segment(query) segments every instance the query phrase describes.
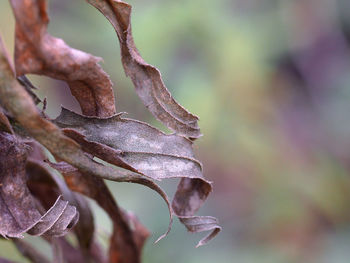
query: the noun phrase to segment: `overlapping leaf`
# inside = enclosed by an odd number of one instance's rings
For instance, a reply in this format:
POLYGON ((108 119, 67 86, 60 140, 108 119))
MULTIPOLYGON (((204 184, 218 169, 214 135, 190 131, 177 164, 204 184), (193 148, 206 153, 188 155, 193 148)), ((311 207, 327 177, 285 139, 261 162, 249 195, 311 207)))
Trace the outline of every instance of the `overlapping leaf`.
POLYGON ((160 179, 172 177, 181 177, 198 178, 202 177, 201 172, 202 168, 200 163, 194 157, 191 141, 183 137, 175 135, 167 135, 153 127, 145 123, 121 117, 119 114, 109 118, 85 117, 63 108, 61 113, 55 121, 56 124, 64 129, 65 134, 72 138, 81 144, 84 150, 89 152, 102 159, 122 167, 145 175, 154 179, 160 179))
POLYGON ((55 38, 47 33, 47 28, 49 21, 46 11, 46 0, 10 0, 16 19, 15 59, 16 73, 20 76, 28 73, 46 75, 58 79, 66 81, 70 88, 72 93, 78 101, 84 114, 88 115, 105 116, 109 116, 115 112, 114 97, 112 88, 112 84, 108 76, 102 69, 98 63, 101 59, 84 52, 71 48, 61 39, 55 38))
POLYGON ((63 162, 58 163, 50 163, 52 167, 61 172, 70 188, 75 191, 83 194, 93 199, 105 210, 112 220, 113 226, 113 233, 110 239, 109 262, 125 262, 136 263, 141 261, 141 252, 143 244, 149 235, 149 232, 141 225, 137 219, 124 212, 117 204, 109 190, 100 178, 92 176, 88 174, 83 174, 72 166, 63 162), (129 224, 131 219, 133 227, 129 224))
MULTIPOLYGON (((41 147, 35 143, 31 143, 33 151, 31 151, 30 160, 27 164, 27 171, 29 174, 29 187, 32 193, 42 201, 46 202, 58 192, 62 193, 65 199, 76 206, 80 215, 80 219, 74 230, 77 236, 80 245, 80 249, 75 248, 64 239, 57 240, 57 245, 62 251, 64 259, 68 262, 86 262, 92 258, 96 262, 107 262, 100 246, 93 240, 94 232, 94 224, 92 214, 86 201, 80 193, 85 195, 97 201, 106 211, 112 219, 116 229, 120 232, 111 236, 111 244, 115 240, 122 241, 120 233, 122 229, 127 228, 128 232, 123 234, 127 237, 132 236, 138 237, 144 235, 145 231, 136 232, 132 231, 124 217, 123 212, 117 205, 107 187, 101 178, 95 177, 88 174, 83 176, 76 168, 64 162, 56 163, 46 162, 62 173, 68 185, 53 173, 49 172, 42 160, 46 159, 41 147)), ((137 249, 137 244, 127 244, 127 247, 121 247, 119 243, 119 251, 124 251, 123 256, 128 249, 137 249)), ((132 251, 128 255, 131 260, 135 257, 139 257, 140 253, 134 253, 137 251, 132 251)), ((117 251, 115 245, 112 251, 117 251)), ((136 263, 136 260, 130 262, 136 263)))
MULTIPOLYGON (((70 191, 64 181, 55 174, 50 172, 46 167, 45 164, 37 159, 33 160, 31 157, 26 166, 26 170, 29 178, 28 181, 28 186, 31 192, 41 203, 44 207, 48 207, 57 194, 62 194, 65 199, 69 201, 69 203, 75 206, 79 212, 79 221, 74 228, 74 232, 78 240, 79 246, 76 247, 72 246, 63 236, 54 240, 55 252, 63 255, 56 255, 61 257, 68 263, 102 262, 100 263, 107 262, 101 250, 101 248, 94 239, 94 222, 92 213, 86 199, 84 197, 77 193, 70 191)), ((44 158, 46 156, 40 156, 44 158)))
POLYGON ((132 80, 139 96, 144 104, 156 118, 163 122, 167 127, 179 134, 192 138, 197 138, 201 135, 197 123, 198 117, 190 113, 175 101, 165 86, 161 77, 159 70, 153 66, 146 63, 140 55, 136 48, 132 37, 130 20, 131 12, 131 6, 124 2, 116 0, 87 0, 87 2, 97 8, 110 22, 113 26, 117 34, 120 43, 122 60, 125 72, 132 80))
MULTIPOLYGON (((80 247, 84 250, 88 250, 93 240, 94 230, 94 222, 92 213, 86 199, 85 199, 80 195, 69 190, 67 186, 61 178, 50 172, 48 170, 43 162, 38 160, 34 160, 31 158, 27 161, 26 170, 28 177, 27 185, 31 192, 41 203, 46 209, 52 206, 52 202, 56 199, 58 195, 62 195, 70 204, 76 207, 80 215, 80 219, 74 229, 78 239, 80 247)), ((47 159, 44 155, 42 160, 47 159)))
POLYGON ((182 178, 175 196, 173 203, 174 210, 190 232, 199 232, 212 230, 212 234, 200 241, 199 245, 205 244, 219 232, 220 228, 215 218, 211 217, 202 217, 194 216, 195 213, 206 199, 211 190, 211 184, 203 178, 201 164, 194 157, 192 146, 192 142, 184 137, 175 135, 167 135, 153 127, 145 123, 125 118, 120 114, 107 118, 88 117, 80 115, 63 108, 61 113, 54 122, 59 126, 62 127, 65 134, 78 142, 82 146, 84 150, 108 162, 139 173, 154 179, 159 179, 179 177, 182 178))
MULTIPOLYGON (((121 1, 105 0, 87 0, 106 16, 117 32, 121 48, 122 60, 126 74, 131 77, 140 98, 153 115, 179 135, 167 135, 144 123, 124 118, 120 115, 115 115, 114 99, 110 81, 107 75, 98 64, 99 59, 81 51, 70 48, 61 40, 50 36, 47 32, 48 19, 45 0, 10 0, 16 19, 16 35, 15 58, 17 75, 28 73, 41 74, 66 81, 80 104, 84 115, 97 117, 81 116, 64 109, 56 121, 63 129, 61 130, 39 114, 32 100, 39 102, 25 76, 17 78, 24 87, 18 85, 0 39, 0 102, 13 119, 26 130, 27 134, 41 143, 60 161, 66 161, 51 165, 62 172, 69 187, 96 200, 106 211, 112 219, 114 227, 110 243, 109 262, 140 263, 143 244, 149 233, 135 218, 118 207, 102 178, 122 182, 130 182, 142 184, 158 192, 166 202, 169 208, 171 218, 168 233, 171 225, 173 210, 190 232, 212 231, 197 245, 204 245, 221 230, 214 217, 199 217, 194 215, 211 192, 211 184, 203 178, 201 165, 194 157, 191 141, 185 138, 195 139, 201 135, 197 123, 198 118, 187 111, 174 100, 162 81, 160 71, 142 60, 132 39, 130 20, 131 6, 121 1), (180 176, 181 180, 171 207, 165 193, 152 180, 158 180, 180 176), (132 171, 126 172, 95 162, 89 154, 96 156, 105 161, 132 171)), ((0 181, 5 187, 0 188, 0 234, 7 236, 18 236, 27 231, 32 234, 63 235, 77 220, 75 209, 60 197, 56 200, 51 198, 61 193, 65 193, 65 198, 80 208, 83 204, 56 180, 48 182, 46 177, 34 177, 33 173, 41 174, 43 166, 35 161, 26 162, 32 172, 28 174, 37 189, 30 188, 33 194, 49 210, 42 216, 27 188, 24 167, 26 160, 25 147, 16 144, 21 143, 13 139, 10 149, 15 152, 10 154, 12 162, 2 162, 6 156, 0 156, 0 181), (24 209, 26 213, 25 217, 17 212, 24 209), (51 194, 45 193, 50 188, 51 194)), ((81 247, 91 248, 93 228, 91 224, 91 215, 82 213, 85 219, 77 226, 77 234, 81 247)), ((81 253, 63 239, 56 239, 55 245, 58 259, 65 250, 68 262, 76 262, 85 260, 81 253)), ((5 115, 0 113, 0 131, 7 141, 16 137, 8 133, 14 133, 5 115)), ((89 209, 81 208, 81 212, 85 212, 89 209)), ((93 258, 96 252, 90 251, 93 258)))
POLYGON ((46 213, 42 215, 37 208, 35 200, 31 195, 26 185, 26 178, 25 167, 27 156, 26 147, 14 136, 4 132, 0 132, 0 181, 1 185, 0 190, 0 235, 6 237, 23 237, 23 234, 27 232, 33 235, 40 235, 45 234, 49 236, 61 236, 67 233, 77 222, 79 215, 74 207, 68 204, 68 202, 63 200, 61 196, 57 199, 55 203, 46 213))
POLYGON ((92 160, 83 152, 77 143, 62 134, 62 132, 53 124, 49 121, 41 117, 29 95, 25 91, 24 89, 15 79, 5 52, 0 37, 0 71, 2 78, 0 78, 0 103, 4 106, 29 134, 49 150, 55 156, 79 169, 80 172, 110 180, 121 182, 129 182, 144 185, 157 192, 165 201, 169 208, 170 216, 172 216, 170 204, 166 195, 154 182, 144 177, 134 173, 120 171, 112 167, 105 166, 92 160))

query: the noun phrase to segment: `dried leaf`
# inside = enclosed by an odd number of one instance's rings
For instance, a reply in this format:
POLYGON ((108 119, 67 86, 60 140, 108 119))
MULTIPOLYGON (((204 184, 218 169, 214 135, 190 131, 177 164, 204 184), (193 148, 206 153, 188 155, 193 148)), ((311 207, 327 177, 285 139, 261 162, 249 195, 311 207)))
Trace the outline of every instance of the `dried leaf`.
POLYGON ((63 135, 61 131, 53 124, 47 120, 41 117, 29 95, 25 91, 24 89, 14 78, 9 62, 0 37, 0 102, 24 128, 29 134, 49 150, 55 156, 79 169, 80 172, 98 177, 120 182, 130 182, 144 185, 159 193, 166 202, 170 212, 171 219, 167 233, 169 232, 172 222, 172 209, 165 193, 155 183, 148 179, 133 173, 120 171, 112 167, 108 167, 92 161, 81 149, 74 141, 63 135))
POLYGON ((43 163, 35 160, 31 160, 27 162, 26 169, 28 177, 28 186, 31 192, 41 203, 46 208, 52 206, 52 201, 56 200, 57 196, 62 195, 65 200, 76 207, 80 215, 80 219, 73 231, 77 234, 77 236, 80 246, 84 249, 88 249, 92 241, 94 232, 94 224, 92 212, 86 200, 82 196, 77 193, 74 193, 69 190, 62 179, 47 170, 43 163))
POLYGON ((149 180, 134 173, 126 173, 113 168, 102 165, 93 161, 83 152, 78 144, 63 134, 59 128, 52 123, 41 116, 31 98, 24 89, 17 81, 14 76, 5 50, 0 37, 0 103, 26 131, 27 133, 44 146, 55 156, 79 169, 79 171, 110 180, 121 182, 131 182, 145 185, 159 193, 163 198, 166 197, 159 187, 149 180))
MULTIPOLYGON (((154 128, 147 126, 154 131, 149 131, 144 124, 129 120, 128 124, 134 128, 138 126, 142 128, 136 139, 128 137, 124 130, 124 136, 134 142, 130 148, 118 149, 119 145, 127 146, 120 141, 115 141, 110 145, 100 137, 93 141, 89 135, 70 127, 63 132, 80 144, 85 151, 93 154, 108 162, 155 179, 174 177, 182 177, 172 205, 179 218, 191 232, 213 230, 209 236, 201 241, 199 245, 205 243, 221 230, 213 217, 195 217, 194 214, 205 200, 211 189, 211 184, 202 177, 200 162, 194 159, 190 142, 179 136, 173 143, 165 134, 156 133, 154 128), (156 134, 166 141, 167 148, 155 149, 151 142, 157 141, 156 134), (139 138, 146 140, 136 145, 139 138), (173 145, 178 145, 179 149, 172 149, 173 145), (181 145, 185 140, 188 145, 181 145), (147 137, 148 132, 151 136, 147 137)), ((61 40, 49 36, 46 30, 48 22, 45 0, 10 0, 16 17, 16 42, 15 53, 17 74, 31 73, 42 74, 67 81, 73 94, 78 100, 85 115, 105 117, 115 114, 114 101, 110 80, 97 63, 98 58, 69 47, 61 40)), ((94 179, 103 184, 102 178, 90 176, 92 175, 117 181, 126 181, 143 184, 160 193, 169 206, 168 200, 164 192, 148 178, 131 173, 121 172, 111 167, 106 167, 91 160, 74 141, 67 138, 57 127, 40 116, 37 112, 33 103, 18 85, 11 73, 11 66, 0 44, 0 99, 5 108, 27 131, 33 137, 45 146, 54 156, 71 164, 79 169, 78 173, 87 179, 85 192, 92 193, 94 179)), ((136 49, 132 38, 130 22, 131 7, 124 2, 107 0, 88 0, 88 2, 100 10, 110 21, 117 32, 120 43, 123 63, 126 74, 130 76, 142 101, 157 118, 177 133, 193 139, 200 136, 196 117, 177 104, 165 86, 157 69, 145 63, 136 49)), ((137 256, 134 261, 123 260, 123 246, 127 246, 127 239, 122 242, 117 238, 129 234, 122 229, 122 232, 115 232, 115 237, 111 240, 112 246, 122 245, 110 254, 110 260, 117 262, 136 262, 137 256)), ((141 238, 137 244, 142 244, 145 240, 141 238)), ((112 129, 107 130, 114 136, 112 129)), ((124 217, 119 213, 119 220, 124 217)), ((109 141, 108 132, 105 136, 109 141)))
POLYGON ((100 158, 105 161, 144 175, 154 179, 160 179, 178 177, 182 178, 172 204, 175 212, 182 222, 190 232, 212 231, 209 235, 200 241, 199 245, 205 244, 217 234, 220 230, 216 219, 212 217, 199 217, 194 215, 206 199, 211 191, 211 183, 203 178, 201 164, 194 157, 191 141, 183 137, 175 135, 167 135, 153 127, 145 123, 129 119, 122 118, 120 114, 107 118, 88 117, 80 115, 63 108, 61 113, 54 122, 64 129, 65 134, 73 139, 81 145, 83 149, 91 154, 100 158))
POLYGON ((63 108, 61 113, 54 122, 64 129, 65 134, 78 142, 82 146, 84 150, 106 161, 132 171, 140 173, 154 179, 159 179, 175 177, 202 178, 202 169, 201 165, 194 157, 191 141, 183 137, 175 135, 167 135, 155 128, 145 123, 125 118, 122 118, 120 114, 107 118, 88 117, 79 115, 73 112, 63 108))
POLYGON ((194 216, 194 215, 206 199, 209 194, 211 190, 211 184, 205 182, 199 179, 182 178, 179 184, 172 203, 172 206, 175 213, 179 218, 182 223, 186 226, 187 230, 194 233, 211 231, 207 236, 200 240, 196 247, 198 247, 206 244, 212 239, 221 231, 221 227, 219 226, 218 221, 215 217, 205 216, 194 216))
POLYGON ((42 161, 47 158, 43 151, 42 147, 38 143, 32 142, 28 142, 25 144, 32 146, 26 167, 26 171, 28 175, 28 186, 31 192, 46 208, 52 206, 53 202, 60 193, 68 201, 78 209, 80 217, 79 221, 74 228, 74 233, 76 234, 79 244, 79 249, 73 247, 66 242, 64 238, 59 238, 56 244, 63 251, 64 257, 67 262, 88 262, 91 258, 95 260, 94 262, 106 262, 105 258, 100 247, 93 238, 94 236, 94 222, 92 212, 86 199, 78 193, 72 192, 61 178, 47 169, 48 164, 42 161))
POLYGON ((140 55, 136 48, 132 37, 130 20, 131 12, 131 5, 117 0, 87 0, 87 2, 97 8, 110 22, 113 26, 117 34, 120 43, 122 60, 126 75, 131 77, 137 93, 144 104, 156 118, 165 124, 169 128, 179 134, 192 138, 197 138, 201 135, 197 123, 198 117, 190 113, 175 101, 168 90, 165 86, 161 77, 159 70, 153 66, 146 63, 140 55))
POLYGON ((61 39, 55 38, 47 33, 47 28, 49 21, 46 10, 46 1, 42 0, 10 0, 16 20, 15 58, 16 72, 18 76, 30 73, 44 75, 57 79, 63 80, 67 82, 73 95, 78 101, 84 114, 100 116, 109 116, 115 112, 114 97, 111 80, 98 63, 101 59, 84 52, 71 48, 61 39))
MULTIPOLYGON (((107 76, 97 64, 98 59, 79 51, 71 49, 60 40, 53 38, 46 33, 46 29, 48 22, 45 5, 45 1, 12 1, 12 3, 17 22, 16 33, 16 57, 17 73, 32 72, 30 73, 44 74, 56 78, 62 79, 67 81, 71 89, 74 96, 76 96, 82 108, 83 113, 87 115, 108 116, 115 112, 113 94, 111 91, 111 84, 107 76), (33 23, 33 16, 37 22, 33 23)), ((103 181, 99 179, 100 185, 104 185, 103 181)), ((145 182, 144 179, 139 182, 145 182)))
POLYGON ((0 167, 0 235, 6 237, 13 237, 22 238, 23 234, 27 232, 32 235, 41 235, 45 233, 50 236, 61 236, 67 233, 76 223, 79 215, 73 206, 68 205, 68 202, 64 201, 59 197, 53 206, 42 216, 37 208, 35 200, 31 195, 26 185, 26 179, 25 167, 27 156, 26 146, 15 137, 7 133, 0 132, 0 167))
POLYGON ((135 263, 140 262, 143 244, 149 235, 149 232, 137 221, 135 217, 129 217, 123 210, 119 208, 112 195, 107 187, 100 178, 94 177, 87 174, 81 174, 77 169, 66 163, 62 162, 58 163, 50 163, 52 167, 61 172, 70 188, 75 191, 79 192, 97 201, 97 202, 107 213, 110 217, 113 223, 113 232, 111 236, 109 254, 109 262, 135 263), (137 226, 132 229, 128 219, 131 219, 134 226, 137 226))

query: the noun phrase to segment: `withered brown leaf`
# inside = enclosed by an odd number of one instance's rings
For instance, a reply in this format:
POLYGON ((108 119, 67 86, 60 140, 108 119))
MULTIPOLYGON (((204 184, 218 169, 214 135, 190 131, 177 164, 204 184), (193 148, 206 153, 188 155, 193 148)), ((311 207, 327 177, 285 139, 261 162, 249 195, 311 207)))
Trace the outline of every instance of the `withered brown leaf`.
MULTIPOLYGON (((204 245, 221 230, 215 217, 199 217, 194 215, 206 199, 211 190, 211 183, 203 178, 201 165, 194 157, 191 139, 199 138, 198 118, 187 111, 175 101, 163 83, 159 70, 145 62, 137 51, 132 37, 130 21, 131 6, 119 0, 86 0, 102 12, 112 24, 117 33, 121 48, 123 66, 127 75, 131 77, 140 98, 153 115, 179 135, 167 135, 144 123, 124 118, 115 114, 114 97, 111 83, 108 76, 101 68, 98 63, 100 59, 84 52, 71 48, 60 39, 54 38, 47 33, 48 19, 45 0, 10 0, 16 19, 15 63, 17 76, 27 73, 41 74, 66 81, 80 104, 84 115, 102 117, 106 118, 90 118, 78 115, 66 110, 55 122, 65 128, 61 130, 38 113, 33 101, 15 79, 11 65, 0 41, 0 101, 2 105, 27 133, 47 148, 61 163, 51 165, 62 172, 70 188, 94 199, 104 208, 113 220, 114 228, 110 243, 109 262, 140 262, 142 246, 148 235, 148 231, 133 217, 119 208, 101 178, 122 182, 130 182, 142 184, 158 192, 168 204, 171 219, 167 234, 171 227, 173 210, 190 232, 212 231, 209 235, 200 241, 198 245, 204 245), (171 207, 165 193, 152 179, 158 180, 180 176, 181 180, 171 207), (107 162, 132 171, 126 172, 95 162, 89 153, 107 162), (134 228, 129 225, 132 221, 134 228)), ((0 174, 0 184, 4 178, 7 187, 15 180, 21 182, 17 186, 27 199, 31 197, 28 213, 34 213, 25 220, 32 221, 40 218, 40 222, 30 224, 21 217, 18 226, 10 226, 20 234, 28 230, 32 235, 46 233, 54 236, 64 234, 67 227, 75 223, 76 217, 68 217, 73 213, 70 205, 59 196, 56 201, 49 199, 64 191, 57 179, 54 187, 51 182, 44 188, 38 190, 35 196, 49 209, 43 216, 25 184, 27 179, 23 174, 23 163, 27 158, 26 153, 20 158, 14 178, 7 178, 8 171, 0 174), (44 199, 46 189, 57 191, 56 195, 48 194, 50 198, 44 199), (29 225, 23 229, 22 225, 29 225)), ((71 246, 63 238, 54 244, 57 258, 64 258, 62 253, 69 251, 70 257, 66 258, 67 262, 74 262, 74 258, 84 258, 77 249, 71 246)), ((91 222, 76 228, 81 247, 88 248, 92 241, 93 228, 91 222)), ((1 131, 14 133, 5 115, 0 115, 1 131)), ((3 201, 13 200, 7 197, 0 188, 0 209, 14 207, 3 201)), ((80 204, 68 189, 65 197, 79 208, 80 204)), ((25 77, 19 77, 18 81, 25 87, 34 100, 37 98, 27 86, 25 77)), ((2 218, 18 219, 6 210, 0 217, 0 223, 2 218)), ((37 163, 30 161, 32 171, 41 166, 37 163)), ((0 233, 7 237, 12 234, 3 233, 0 225, 0 233)), ((43 181, 41 176, 35 183, 39 184, 43 181)), ((85 221, 91 218, 87 213, 85 221)), ((82 207, 81 212, 89 211, 82 207)), ((24 151, 25 147, 17 147, 24 151)), ((8 136, 15 136, 2 132, 8 136)))
POLYGON ((61 131, 51 122, 41 117, 29 95, 24 89, 15 79, 3 46, 0 37, 0 71, 3 77, 0 80, 0 102, 13 116, 23 127, 29 134, 49 150, 54 155, 77 168, 81 172, 110 180, 121 182, 130 182, 145 185, 160 194, 165 201, 169 209, 171 219, 167 233, 168 233, 172 222, 172 209, 167 196, 160 187, 150 180, 137 174, 118 170, 95 162, 88 157, 74 141, 63 135, 61 131), (6 100, 1 98, 7 98, 6 100))
POLYGON ((113 232, 110 238, 109 258, 109 262, 116 262, 135 263, 140 262, 143 244, 149 235, 149 233, 136 218, 123 211, 117 204, 109 190, 100 178, 92 176, 88 174, 83 174, 72 166, 63 162, 58 163, 50 163, 51 166, 61 172, 70 188, 75 191, 83 194, 93 199, 105 210, 112 220, 113 226, 113 232), (129 221, 131 221, 132 227, 129 221))
POLYGON ((84 250, 88 250, 93 240, 94 230, 94 222, 92 212, 87 202, 87 200, 77 193, 71 192, 63 180, 48 170, 43 162, 31 159, 27 162, 26 169, 28 180, 27 184, 31 192, 41 203, 43 207, 47 209, 52 206, 52 202, 57 199, 57 195, 62 195, 70 204, 75 206, 79 212, 80 218, 74 229, 80 246, 84 250))
POLYGON ((212 188, 210 184, 198 178, 199 179, 182 178, 179 184, 172 203, 172 207, 176 214, 179 218, 182 223, 186 226, 187 230, 194 233, 211 231, 207 236, 200 240, 196 247, 198 247, 206 244, 218 234, 221 230, 218 221, 215 217, 207 216, 196 216, 194 215, 201 206, 208 196, 212 188))
POLYGON ((26 183, 26 177, 25 168, 27 157, 27 153, 26 146, 22 143, 13 135, 4 132, 0 132, 0 189, 0 235, 4 237, 14 237, 21 238, 26 232, 32 235, 40 235, 45 234, 49 236, 61 236, 65 234, 75 225, 78 220, 79 215, 75 207, 68 204, 68 202, 63 200, 61 196, 57 199, 55 203, 43 216, 39 211, 35 200, 30 193, 26 183))
POLYGON ((175 135, 167 135, 155 128, 145 123, 121 117, 120 114, 107 118, 90 117, 79 115, 73 112, 63 108, 60 115, 56 118, 55 123, 64 129, 65 134, 80 143, 84 150, 106 161, 130 170, 136 172, 140 173, 154 179, 160 179, 174 177, 179 177, 200 178, 202 169, 201 165, 194 157, 192 149, 192 142, 184 137, 175 135))
POLYGON ((153 66, 146 63, 141 56, 135 46, 132 35, 130 18, 131 14, 131 6, 124 2, 116 0, 87 0, 87 2, 97 8, 109 21, 113 26, 118 36, 120 44, 122 60, 126 75, 131 77, 137 93, 144 104, 155 117, 162 122, 169 128, 179 134, 192 138, 198 138, 201 134, 197 123, 198 117, 190 113, 175 101, 164 84, 158 69, 153 66))
POLYGON ((57 79, 63 80, 67 82, 73 95, 78 101, 82 109, 82 112, 87 115, 108 116, 115 113, 114 97, 111 80, 98 63, 101 59, 79 50, 71 48, 61 39, 55 38, 47 33, 47 28, 49 20, 46 10, 46 0, 10 0, 16 20, 15 61, 16 74, 19 76, 30 73, 44 75, 57 79))
POLYGON ((55 156, 79 169, 80 171, 102 178, 120 182, 131 182, 145 185, 158 192, 161 196, 167 200, 166 196, 162 190, 151 181, 134 173, 126 173, 93 161, 86 154, 76 142, 64 135, 62 131, 54 124, 41 116, 38 111, 30 96, 14 77, 13 72, 0 37, 0 103, 22 127, 29 135, 45 147, 55 156))
POLYGON ((194 158, 194 154, 192 148, 192 142, 184 137, 176 135, 168 135, 145 123, 121 117, 121 113, 108 118, 89 117, 80 115, 63 108, 61 113, 54 122, 59 126, 62 127, 65 134, 78 142, 86 152, 98 157, 105 161, 144 175, 157 180, 178 177, 182 178, 177 190, 173 203, 173 207, 175 212, 187 229, 192 232, 212 231, 210 235, 200 241, 199 245, 205 244, 221 230, 215 217, 199 217, 194 215, 206 199, 211 190, 211 183, 203 178, 201 164, 194 158))

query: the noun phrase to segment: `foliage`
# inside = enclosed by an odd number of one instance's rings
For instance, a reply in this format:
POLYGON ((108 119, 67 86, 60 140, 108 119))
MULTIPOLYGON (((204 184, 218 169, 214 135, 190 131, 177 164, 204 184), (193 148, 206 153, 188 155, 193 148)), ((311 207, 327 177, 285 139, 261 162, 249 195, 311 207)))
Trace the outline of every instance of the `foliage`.
POLYGON ((144 185, 159 193, 168 205, 170 216, 169 229, 157 241, 166 236, 171 228, 173 215, 177 216, 190 232, 210 231, 209 235, 202 239, 197 246, 204 245, 215 236, 221 229, 214 217, 194 215, 211 192, 211 183, 203 177, 201 163, 195 159, 192 147, 193 141, 201 135, 197 123, 198 118, 186 110, 175 101, 165 86, 158 69, 146 63, 138 52, 132 38, 130 22, 131 5, 117 0, 86 1, 103 13, 115 28, 120 44, 122 61, 126 74, 131 77, 138 95, 144 104, 154 116, 175 133, 168 135, 145 123, 125 118, 116 113, 112 83, 98 63, 100 59, 82 51, 71 48, 61 39, 52 37, 47 31, 49 21, 44 0, 10 0, 16 21, 15 64, 14 70, 0 38, 0 129, 1 154, 0 159, 0 233, 3 237, 12 239, 23 255, 34 262, 49 262, 46 258, 28 244, 18 240, 25 233, 40 236, 52 245, 56 262, 140 262, 142 247, 149 234, 136 217, 119 208, 102 179, 120 182, 129 182, 144 185), (83 116, 63 108, 60 117, 52 120, 36 107, 42 102, 46 109, 46 103, 35 96, 32 85, 24 74, 38 74, 65 81, 69 86, 72 94, 79 103, 83 116), (94 226, 90 209, 82 195, 92 198, 107 212, 114 223, 107 257, 94 237, 94 226), (156 180, 180 177, 180 182, 171 205, 165 192, 158 186, 156 180), (79 244, 74 245, 64 237, 72 228, 79 244), (50 166, 62 174, 64 181, 52 173, 50 166), (50 161, 45 148, 53 155, 55 160, 50 161))

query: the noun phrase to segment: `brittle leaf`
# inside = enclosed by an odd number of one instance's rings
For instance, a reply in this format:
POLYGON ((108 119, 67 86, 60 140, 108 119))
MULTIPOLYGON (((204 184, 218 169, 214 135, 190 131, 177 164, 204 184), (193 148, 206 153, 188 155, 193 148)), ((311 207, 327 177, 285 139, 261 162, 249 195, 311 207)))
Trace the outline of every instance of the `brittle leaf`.
POLYGON ((65 234, 74 226, 78 219, 79 215, 74 207, 69 205, 65 200, 64 202, 60 196, 56 202, 46 213, 42 215, 37 208, 35 200, 30 193, 26 183, 26 177, 25 168, 27 157, 27 152, 25 144, 21 143, 15 136, 4 132, 0 132, 0 189, 0 235, 4 237, 11 237, 22 238, 24 233, 28 232, 29 234, 38 235, 46 234, 50 236, 61 236, 65 234))
POLYGON ((47 33, 47 28, 49 20, 46 10, 46 0, 10 0, 16 20, 15 59, 16 74, 19 76, 30 73, 44 75, 57 79, 63 80, 67 82, 73 95, 78 101, 84 114, 100 116, 108 116, 115 113, 114 96, 111 82, 108 75, 104 72, 98 63, 101 59, 84 52, 71 48, 61 39, 55 38, 47 33))
POLYGON ((124 2, 116 0, 87 0, 87 2, 96 8, 107 18, 114 28, 118 36, 120 44, 122 60, 126 75, 131 77, 137 93, 144 104, 152 114, 169 128, 179 134, 192 138, 197 138, 201 135, 197 123, 198 117, 190 113, 175 101, 164 84, 158 69, 153 66, 146 63, 140 55, 135 46, 132 35, 130 18, 131 14, 131 6, 124 2))
MULTIPOLYGON (((115 218, 116 210, 115 206, 116 204, 113 198, 108 197, 110 194, 108 188, 103 184, 101 182, 100 178, 95 178, 88 174, 84 174, 74 167, 64 162, 54 163, 49 163, 51 166, 61 172, 65 177, 67 183, 72 190, 79 192, 96 200, 106 211, 112 219, 115 218), (91 187, 92 182, 93 183, 95 187, 91 187)), ((114 181, 134 183, 143 185, 148 187, 157 192, 163 199, 166 203, 168 207, 170 218, 169 226, 167 230, 157 241, 163 238, 170 232, 173 220, 173 211, 168 198, 165 192, 155 183, 151 180, 145 177, 139 176, 135 174, 128 172, 116 170, 120 174, 117 178, 113 179, 113 175, 106 179, 114 181), (118 178, 128 178, 130 179, 123 179, 122 181, 118 178)))
POLYGON ((133 173, 123 173, 112 167, 108 167, 91 160, 76 142, 64 135, 60 129, 51 122, 40 115, 30 96, 14 77, 13 73, 0 36, 0 103, 26 131, 32 137, 45 147, 55 156, 79 169, 81 172, 111 180, 121 182, 133 182, 146 185, 151 188, 157 191, 162 192, 152 181, 148 186, 148 182, 145 178, 133 173))
POLYGON ((66 109, 62 108, 61 114, 54 121, 57 125, 63 128, 66 135, 78 142, 82 146, 84 150, 106 161, 157 180, 165 178, 177 177, 202 178, 202 169, 201 164, 194 157, 192 146, 192 142, 184 137, 175 135, 167 135, 155 128, 145 123, 131 119, 123 118, 118 114, 108 118, 89 117, 80 115, 66 109))
MULTIPOLYGON (((87 201, 80 195, 71 191, 67 186, 64 181, 55 174, 51 172, 45 167, 48 165, 41 161, 47 159, 43 154, 40 158, 34 159, 30 158, 26 165, 26 169, 28 176, 28 186, 31 192, 42 204, 46 208, 52 206, 52 200, 56 199, 61 193, 65 200, 69 201, 70 204, 76 207, 80 215, 79 221, 73 230, 76 234, 81 248, 87 250, 88 250, 93 240, 94 230, 94 223, 92 213, 87 201)), ((35 151, 41 150, 39 145, 35 143, 31 144, 35 151)), ((33 153, 29 156, 32 157, 33 153)))
POLYGON ((125 118, 122 118, 120 114, 107 118, 89 117, 80 115, 63 108, 60 115, 56 118, 55 123, 62 128, 66 135, 73 139, 81 145, 83 149, 91 154, 100 158, 105 161, 144 175, 151 178, 158 180, 166 178, 182 178, 179 185, 172 205, 176 214, 191 233, 192 232, 212 231, 209 236, 200 241, 199 245, 205 244, 218 233, 221 229, 216 220, 211 217, 199 217, 194 215, 206 199, 212 189, 211 183, 203 177, 201 164, 195 159, 192 147, 192 142, 184 137, 176 135, 168 135, 145 123, 125 118))
POLYGON ((75 167, 63 162, 57 163, 50 163, 51 166, 61 172, 70 188, 75 191, 79 192, 95 200, 107 213, 110 217, 113 223, 113 232, 110 239, 110 247, 109 251, 110 257, 110 262, 126 262, 135 263, 140 262, 143 244, 149 235, 149 232, 136 219, 125 212, 118 206, 109 190, 100 178, 85 174, 80 173, 75 167), (131 227, 129 220, 131 220, 134 226, 135 227, 131 227))

